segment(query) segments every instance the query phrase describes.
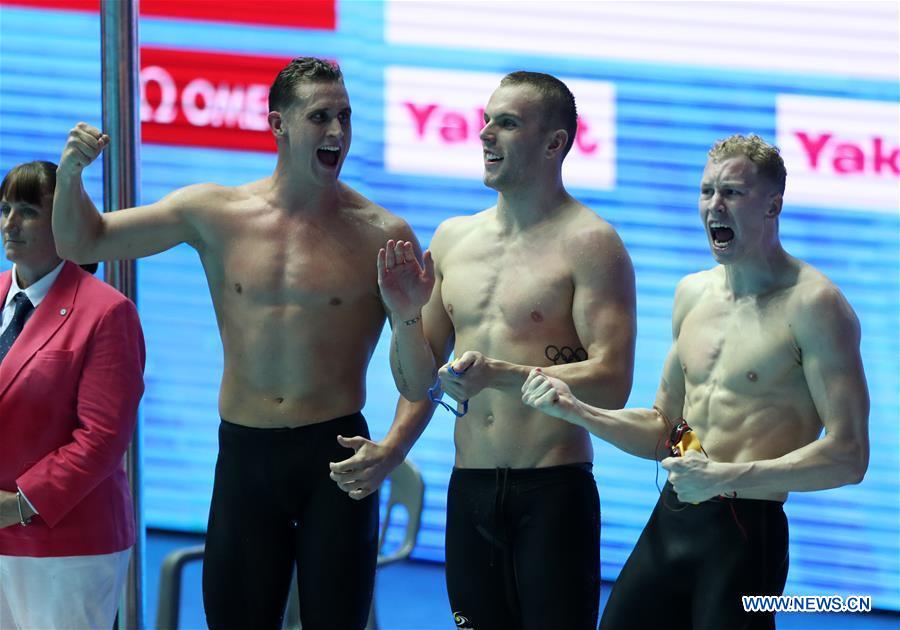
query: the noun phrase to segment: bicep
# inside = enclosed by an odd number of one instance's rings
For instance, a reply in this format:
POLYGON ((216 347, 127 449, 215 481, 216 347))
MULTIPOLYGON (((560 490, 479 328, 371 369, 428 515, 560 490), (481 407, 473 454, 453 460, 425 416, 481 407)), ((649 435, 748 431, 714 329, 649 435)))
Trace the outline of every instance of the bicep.
POLYGON ((797 329, 797 341, 801 351, 803 373, 811 396, 819 416, 829 434, 867 442, 869 398, 859 347, 860 335, 858 321, 842 297, 836 295, 828 306, 815 309, 797 329))
POLYGON ((684 372, 677 351, 677 346, 674 342, 665 360, 662 375, 656 396, 654 406, 665 415, 666 420, 670 423, 682 416, 685 397, 685 385, 684 372))
POLYGON ((158 253, 184 242, 193 242, 197 240, 197 233, 188 218, 191 199, 186 199, 184 194, 174 193, 152 204, 103 214, 101 222, 101 232, 96 242, 94 256, 97 260, 130 259, 140 258, 158 253))
POLYGON ((572 311, 573 320, 579 339, 588 351, 588 357, 618 364, 623 369, 632 370, 636 335, 636 317, 634 272, 629 258, 622 247, 621 253, 608 256, 608 260, 589 269, 576 270, 572 311))

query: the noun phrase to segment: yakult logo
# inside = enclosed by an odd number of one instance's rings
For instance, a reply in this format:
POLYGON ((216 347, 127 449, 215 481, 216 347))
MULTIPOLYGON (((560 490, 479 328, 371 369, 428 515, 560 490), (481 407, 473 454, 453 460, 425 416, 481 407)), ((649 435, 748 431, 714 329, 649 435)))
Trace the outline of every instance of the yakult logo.
MULTIPOLYGON (((436 103, 418 104, 411 101, 402 104, 408 109, 415 125, 417 138, 425 139, 428 131, 436 130, 442 141, 450 144, 462 142, 474 142, 481 146, 480 131, 484 125, 484 107, 474 108, 471 113, 462 111, 449 110, 436 103)), ((599 147, 599 141, 592 137, 589 123, 579 116, 578 121, 578 130, 573 148, 577 152, 587 155, 595 154, 599 147)))
POLYGON ((168 144, 264 151, 275 151, 275 144, 267 124, 269 87, 275 76, 289 60, 281 58, 203 53, 142 48, 140 77, 142 136, 145 141, 168 144))
MULTIPOLYGON (((498 74, 392 67, 386 70, 386 126, 385 159, 386 169, 392 172, 480 178, 483 172, 482 144, 479 135, 484 123, 484 106, 503 76, 498 74)), ((579 113, 579 127, 574 144, 564 163, 564 179, 569 186, 608 189, 615 185, 615 102, 613 85, 607 82, 563 79, 575 95, 579 113)))
POLYGON ((810 169, 828 168, 828 161, 835 172, 844 174, 851 173, 864 173, 868 171, 874 174, 900 175, 900 167, 898 167, 898 158, 900 151, 895 142, 888 144, 893 140, 875 136, 862 145, 852 141, 843 142, 831 133, 808 134, 804 131, 795 131, 794 134, 801 144, 810 169))
POLYGON ((781 148, 788 172, 786 197, 789 203, 804 203, 857 210, 861 209, 896 212, 900 206, 900 104, 887 102, 781 95, 776 100, 777 130, 777 143, 781 148))

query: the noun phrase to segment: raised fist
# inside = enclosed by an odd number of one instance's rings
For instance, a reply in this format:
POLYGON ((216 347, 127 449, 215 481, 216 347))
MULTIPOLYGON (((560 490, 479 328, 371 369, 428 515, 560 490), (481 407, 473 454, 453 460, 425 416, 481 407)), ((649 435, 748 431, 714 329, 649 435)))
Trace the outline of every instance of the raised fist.
POLYGON ((98 157, 104 148, 108 145, 110 138, 98 129, 84 122, 79 122, 69 133, 59 161, 58 172, 64 175, 80 175, 81 171, 98 157))

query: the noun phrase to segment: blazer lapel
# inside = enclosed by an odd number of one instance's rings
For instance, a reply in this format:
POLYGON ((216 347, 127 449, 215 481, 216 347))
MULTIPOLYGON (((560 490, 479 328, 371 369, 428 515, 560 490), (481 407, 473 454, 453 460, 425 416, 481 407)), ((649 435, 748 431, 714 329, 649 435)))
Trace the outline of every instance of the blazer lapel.
MULTIPOLYGON (((66 261, 62 270, 46 296, 28 320, 22 332, 0 365, 0 396, 2 396, 24 366, 52 337, 63 324, 71 317, 75 298, 79 282, 79 267, 73 263, 66 261)), ((11 283, 11 274, 0 286, 0 291, 5 296, 11 283), (2 291, 5 284, 6 291, 2 291)))
POLYGON ((11 286, 12 270, 10 270, 1 274, 0 275, 0 310, 5 302, 6 296, 11 286))

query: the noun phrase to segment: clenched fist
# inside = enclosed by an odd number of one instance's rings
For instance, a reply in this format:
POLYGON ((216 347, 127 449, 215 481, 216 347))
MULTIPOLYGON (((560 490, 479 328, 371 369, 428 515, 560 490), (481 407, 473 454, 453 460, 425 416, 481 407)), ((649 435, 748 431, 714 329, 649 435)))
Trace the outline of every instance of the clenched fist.
POLYGON ((539 368, 535 368, 530 373, 522 387, 522 402, 546 414, 566 420, 570 420, 575 413, 577 406, 577 401, 567 384, 559 379, 547 375, 539 368))
POLYGON ((59 161, 58 173, 62 175, 76 176, 80 174, 83 169, 95 160, 109 143, 110 137, 98 129, 84 122, 79 122, 69 133, 68 137, 59 161))

